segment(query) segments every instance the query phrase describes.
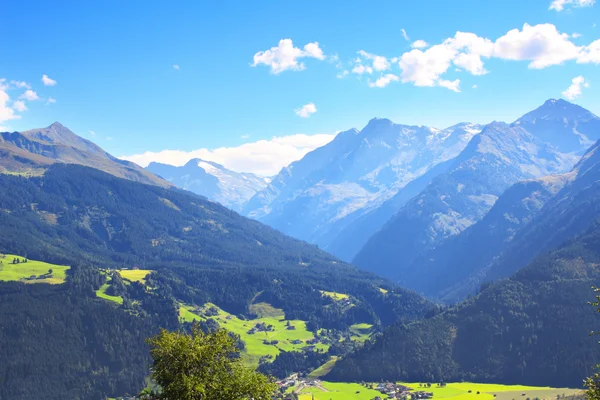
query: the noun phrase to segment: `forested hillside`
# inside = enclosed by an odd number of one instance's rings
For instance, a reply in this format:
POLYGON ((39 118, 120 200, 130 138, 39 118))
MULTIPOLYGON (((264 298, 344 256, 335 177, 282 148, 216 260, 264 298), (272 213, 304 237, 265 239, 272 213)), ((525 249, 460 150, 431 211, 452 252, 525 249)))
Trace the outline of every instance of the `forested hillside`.
POLYGON ((142 341, 162 325, 175 329, 180 326, 179 313, 182 304, 197 306, 212 303, 243 319, 254 318, 252 303, 265 303, 283 310, 285 318, 306 321, 306 328, 315 333, 321 328, 347 331, 352 324, 368 323, 376 330, 400 320, 406 322, 421 318, 435 309, 432 303, 385 280, 341 262, 314 246, 288 237, 255 221, 250 220, 194 194, 133 182, 82 166, 57 164, 49 167, 44 176, 27 178, 20 176, 0 175, 0 184, 4 189, 0 195, 0 252, 71 266, 82 274, 75 278, 68 276, 66 284, 50 288, 43 284, 31 288, 23 283, 0 283, 0 291, 7 290, 14 299, 4 302, 15 306, 2 308, 7 313, 0 338, 6 351, 0 351, 0 364, 6 366, 8 398, 32 399, 48 385, 47 398, 60 398, 59 393, 74 393, 72 398, 99 399, 106 395, 131 393, 141 389, 148 372, 147 349, 142 341), (145 278, 147 283, 124 282, 110 270, 138 268, 153 271, 145 278), (119 305, 95 297, 110 276, 110 283, 103 293, 120 298, 119 305), (348 295, 348 302, 336 302, 323 291, 348 295), (64 340, 55 346, 43 345, 60 337, 64 340), (28 356, 19 358, 12 346, 28 356), (60 367, 63 360, 75 369, 60 367), (34 326, 35 334, 23 334, 34 326), (28 370, 35 378, 28 380, 28 370))
POLYGON ((587 302, 594 299, 591 285, 597 285, 600 278, 600 224, 597 220, 586 234, 570 241, 557 250, 539 257, 531 264, 508 279, 500 281, 486 288, 477 296, 432 318, 410 324, 397 323, 390 327, 373 343, 338 362, 327 378, 337 380, 367 381, 379 379, 409 381, 451 381, 462 380, 487 382, 580 387, 583 379, 591 373, 593 367, 600 359, 600 349, 588 332, 600 329, 600 319, 587 302))
POLYGON ((95 291, 106 279, 99 273, 88 267, 74 265, 68 276, 67 283, 61 285, 29 284, 18 282, 0 282, 0 318, 2 322, 0 332, 0 399, 70 399, 77 400, 102 399, 128 393, 136 393, 144 386, 148 371, 149 355, 144 341, 161 327, 177 329, 178 323, 173 302, 156 296, 138 304, 134 312, 115 307, 107 302, 96 298, 95 291))

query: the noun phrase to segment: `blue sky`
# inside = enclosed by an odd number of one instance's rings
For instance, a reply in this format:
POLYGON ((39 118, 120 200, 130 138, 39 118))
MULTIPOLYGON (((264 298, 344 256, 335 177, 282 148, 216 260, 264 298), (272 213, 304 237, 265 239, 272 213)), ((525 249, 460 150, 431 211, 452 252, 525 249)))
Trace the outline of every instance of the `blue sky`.
POLYGON ((462 121, 486 123, 492 120, 511 121, 550 98, 562 97, 574 78, 582 76, 569 94, 576 103, 600 114, 600 40, 600 8, 590 0, 560 0, 550 9, 552 0, 484 1, 353 1, 189 1, 169 2, 147 1, 8 1, 1 6, 0 77, 5 98, 0 97, 0 126, 17 131, 59 122, 118 156, 175 150, 169 157, 151 154, 133 159, 142 163, 151 159, 180 160, 194 149, 231 167, 269 174, 264 164, 273 162, 275 169, 330 139, 335 132, 365 125, 372 117, 387 117, 398 123, 431 125, 440 128, 462 121), (284 67, 270 66, 271 53, 259 53, 277 47, 282 39, 290 39, 294 50, 274 59, 284 67), (249 161, 237 160, 243 156, 261 158, 263 167, 258 169, 249 161), (57 84, 46 86, 41 79, 44 74, 57 84), (275 136, 286 148, 271 145, 275 136))

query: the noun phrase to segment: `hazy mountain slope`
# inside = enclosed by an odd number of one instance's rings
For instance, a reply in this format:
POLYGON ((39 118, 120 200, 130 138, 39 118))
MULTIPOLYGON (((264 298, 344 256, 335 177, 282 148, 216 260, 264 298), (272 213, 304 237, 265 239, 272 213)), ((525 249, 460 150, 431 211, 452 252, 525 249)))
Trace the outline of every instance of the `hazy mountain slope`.
POLYGON ((600 142, 597 142, 584 156, 574 169, 565 177, 568 181, 567 185, 547 202, 535 219, 516 234, 510 245, 505 251, 490 267, 485 279, 491 280, 507 276, 525 265, 539 253, 556 247, 568 239, 586 230, 600 214, 600 142))
POLYGON ((421 176, 414 179, 401 189, 392 197, 381 204, 366 209, 358 210, 347 217, 333 224, 327 235, 320 239, 323 249, 344 260, 350 262, 367 242, 370 237, 374 234, 392 217, 398 212, 405 203, 418 194, 437 176, 447 171, 454 161, 450 160, 438 164, 421 176))
POLYGON ((93 143, 78 136, 56 121, 48 127, 21 132, 0 132, 0 171, 19 173, 39 174, 49 165, 59 162, 64 163, 78 164, 102 170, 116 176, 139 182, 167 187, 171 185, 167 182, 133 163, 116 158, 109 154, 93 143))
POLYGON ((420 274, 419 270, 409 268, 412 261, 428 248, 438 245, 448 238, 459 233, 485 216, 502 193, 513 184, 519 181, 568 171, 574 163, 574 157, 565 155, 517 125, 495 122, 486 126, 482 132, 474 138, 456 159, 449 171, 435 178, 420 194, 409 201, 380 231, 373 235, 354 260, 357 265, 385 276, 392 277, 411 288, 413 278, 420 274))
POLYGON ((362 131, 351 130, 339 134, 332 142, 310 153, 281 172, 266 189, 258 193, 249 201, 244 210, 244 214, 257 219, 295 237, 316 243, 326 249, 341 231, 364 214, 375 209, 394 196, 411 181, 423 175, 436 165, 454 157, 461 151, 469 140, 481 130, 479 126, 465 123, 443 130, 431 128, 395 124, 389 120, 377 118, 370 121, 362 131))
POLYGON ((396 324, 389 328, 373 343, 338 362, 326 379, 362 381, 386 380, 395 381, 473 381, 563 387, 580 387, 582 380, 592 372, 592 368, 600 359, 600 346, 588 333, 600 328, 600 317, 587 302, 593 299, 592 285, 597 285, 600 274, 598 267, 600 260, 600 225, 597 221, 584 236, 573 239, 556 251, 539 257, 530 265, 509 279, 493 284, 476 297, 438 315, 409 325, 396 324))
POLYGON ((208 198, 236 211, 240 211, 245 203, 257 192, 267 186, 269 180, 250 173, 238 173, 230 170, 216 163, 194 158, 184 165, 180 167, 154 162, 150 163, 146 169, 177 186, 208 198))
POLYGON ((478 290, 484 278, 482 273, 492 261, 506 249, 518 231, 531 222, 550 198, 554 195, 568 182, 567 175, 554 175, 533 180, 519 182, 508 189, 501 195, 485 217, 459 234, 450 238, 434 248, 419 255, 412 263, 411 268, 420 272, 412 277, 412 286, 419 292, 450 302, 454 302, 462 299, 478 290))
POLYGON ((570 152, 582 154, 600 138, 600 118, 584 108, 561 99, 550 99, 544 103, 544 105, 518 119, 514 122, 544 141, 552 143, 563 152, 570 152))
POLYGON ((525 265, 540 253, 556 247, 568 238, 583 232, 600 213, 600 207, 596 204, 600 198, 600 146, 597 142, 585 155, 572 171, 566 174, 544 177, 537 180, 518 183, 505 192, 486 217, 462 234, 416 260, 412 266, 421 268, 422 276, 430 276, 427 280, 418 278, 418 290, 430 295, 435 295, 447 301, 459 300, 476 291, 483 282, 495 280, 509 275, 525 265))

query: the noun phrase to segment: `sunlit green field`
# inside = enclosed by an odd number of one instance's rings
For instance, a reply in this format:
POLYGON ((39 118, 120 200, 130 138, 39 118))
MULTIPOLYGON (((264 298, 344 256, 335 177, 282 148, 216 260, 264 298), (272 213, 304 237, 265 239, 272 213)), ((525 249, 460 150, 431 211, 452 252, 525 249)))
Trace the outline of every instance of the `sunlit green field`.
MULTIPOLYGON (((468 383, 450 383, 443 387, 437 387, 433 385, 429 388, 419 387, 419 383, 405 383, 403 384, 415 389, 434 393, 433 399, 460 400, 505 400, 532 399, 539 398, 540 400, 555 399, 559 396, 567 396, 581 394, 582 390, 544 387, 538 387, 510 385, 468 383)), ((339 400, 343 399, 356 400, 370 400, 377 396, 383 397, 381 393, 373 389, 369 389, 359 384, 351 383, 336 383, 322 382, 322 388, 310 387, 303 388, 300 392, 300 400, 310 400, 314 394, 315 400, 339 400)))
POLYGON ((26 283, 40 283, 59 284, 64 283, 66 276, 66 271, 71 267, 51 264, 39 261, 29 260, 25 263, 21 262, 17 264, 12 264, 13 259, 17 257, 20 261, 24 261, 23 257, 12 255, 6 255, 2 254, 0 257, 0 280, 5 281, 20 281, 26 283), (38 276, 47 275, 50 269, 53 273, 44 279, 26 280, 33 275, 38 276))
POLYGON ((97 297, 110 301, 114 302, 118 304, 123 304, 123 298, 120 296, 116 296, 108 295, 106 292, 110 284, 110 280, 108 282, 101 286, 96 292, 97 297))
POLYGON ((337 301, 342 300, 348 299, 349 297, 349 295, 341 293, 326 291, 322 290, 320 291, 322 295, 330 298, 337 301))
POLYGON ((133 282, 140 282, 145 283, 145 279, 148 274, 152 272, 151 270, 143 270, 139 269, 137 270, 118 270, 118 272, 121 276, 124 279, 133 282))
MULTIPOLYGON (((212 318, 216 320, 222 328, 239 335, 245 343, 246 347, 242 355, 246 362, 249 364, 257 365, 261 356, 268 355, 275 357, 282 350, 286 351, 299 350, 307 345, 305 341, 314 338, 314 334, 306 329, 306 322, 299 320, 290 320, 289 322, 296 330, 287 330, 287 320, 283 320, 283 311, 271 308, 268 313, 280 315, 277 317, 264 317, 251 320, 243 320, 222 310, 215 306, 219 310, 219 314, 212 318), (263 332, 257 332, 249 335, 248 331, 258 323, 264 323, 268 325, 273 325, 273 331, 263 332), (274 345, 264 344, 262 340, 277 340, 278 344, 274 345), (295 340, 299 340, 303 343, 296 344, 290 343, 295 340)), ((194 307, 181 305, 180 310, 180 318, 187 322, 206 319, 194 313, 194 307)), ((318 343, 315 348, 327 350, 329 346, 324 344, 318 343)), ((264 303, 261 308, 266 309, 264 303)), ((207 304, 204 307, 212 306, 207 304)))
POLYGON ((373 325, 365 323, 361 323, 359 324, 355 324, 350 326, 349 331, 357 336, 352 336, 352 340, 357 340, 355 341, 363 342, 368 339, 371 334, 373 330, 373 325))

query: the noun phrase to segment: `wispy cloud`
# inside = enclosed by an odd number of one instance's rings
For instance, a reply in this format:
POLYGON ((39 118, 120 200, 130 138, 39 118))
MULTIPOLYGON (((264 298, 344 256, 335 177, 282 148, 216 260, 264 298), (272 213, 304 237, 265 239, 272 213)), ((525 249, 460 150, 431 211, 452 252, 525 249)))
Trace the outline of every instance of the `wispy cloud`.
POLYGON ((594 5, 595 0, 553 0, 549 7, 550 10, 554 10, 558 12, 563 11, 566 7, 570 6, 577 7, 589 7, 594 5))
POLYGON ((180 70, 180 66, 178 64, 174 64, 172 67, 174 68, 172 69, 179 70, 180 70))
POLYGON ((401 33, 403 37, 406 41, 410 41, 410 38, 407 33, 405 29, 402 28, 401 31, 401 33))

